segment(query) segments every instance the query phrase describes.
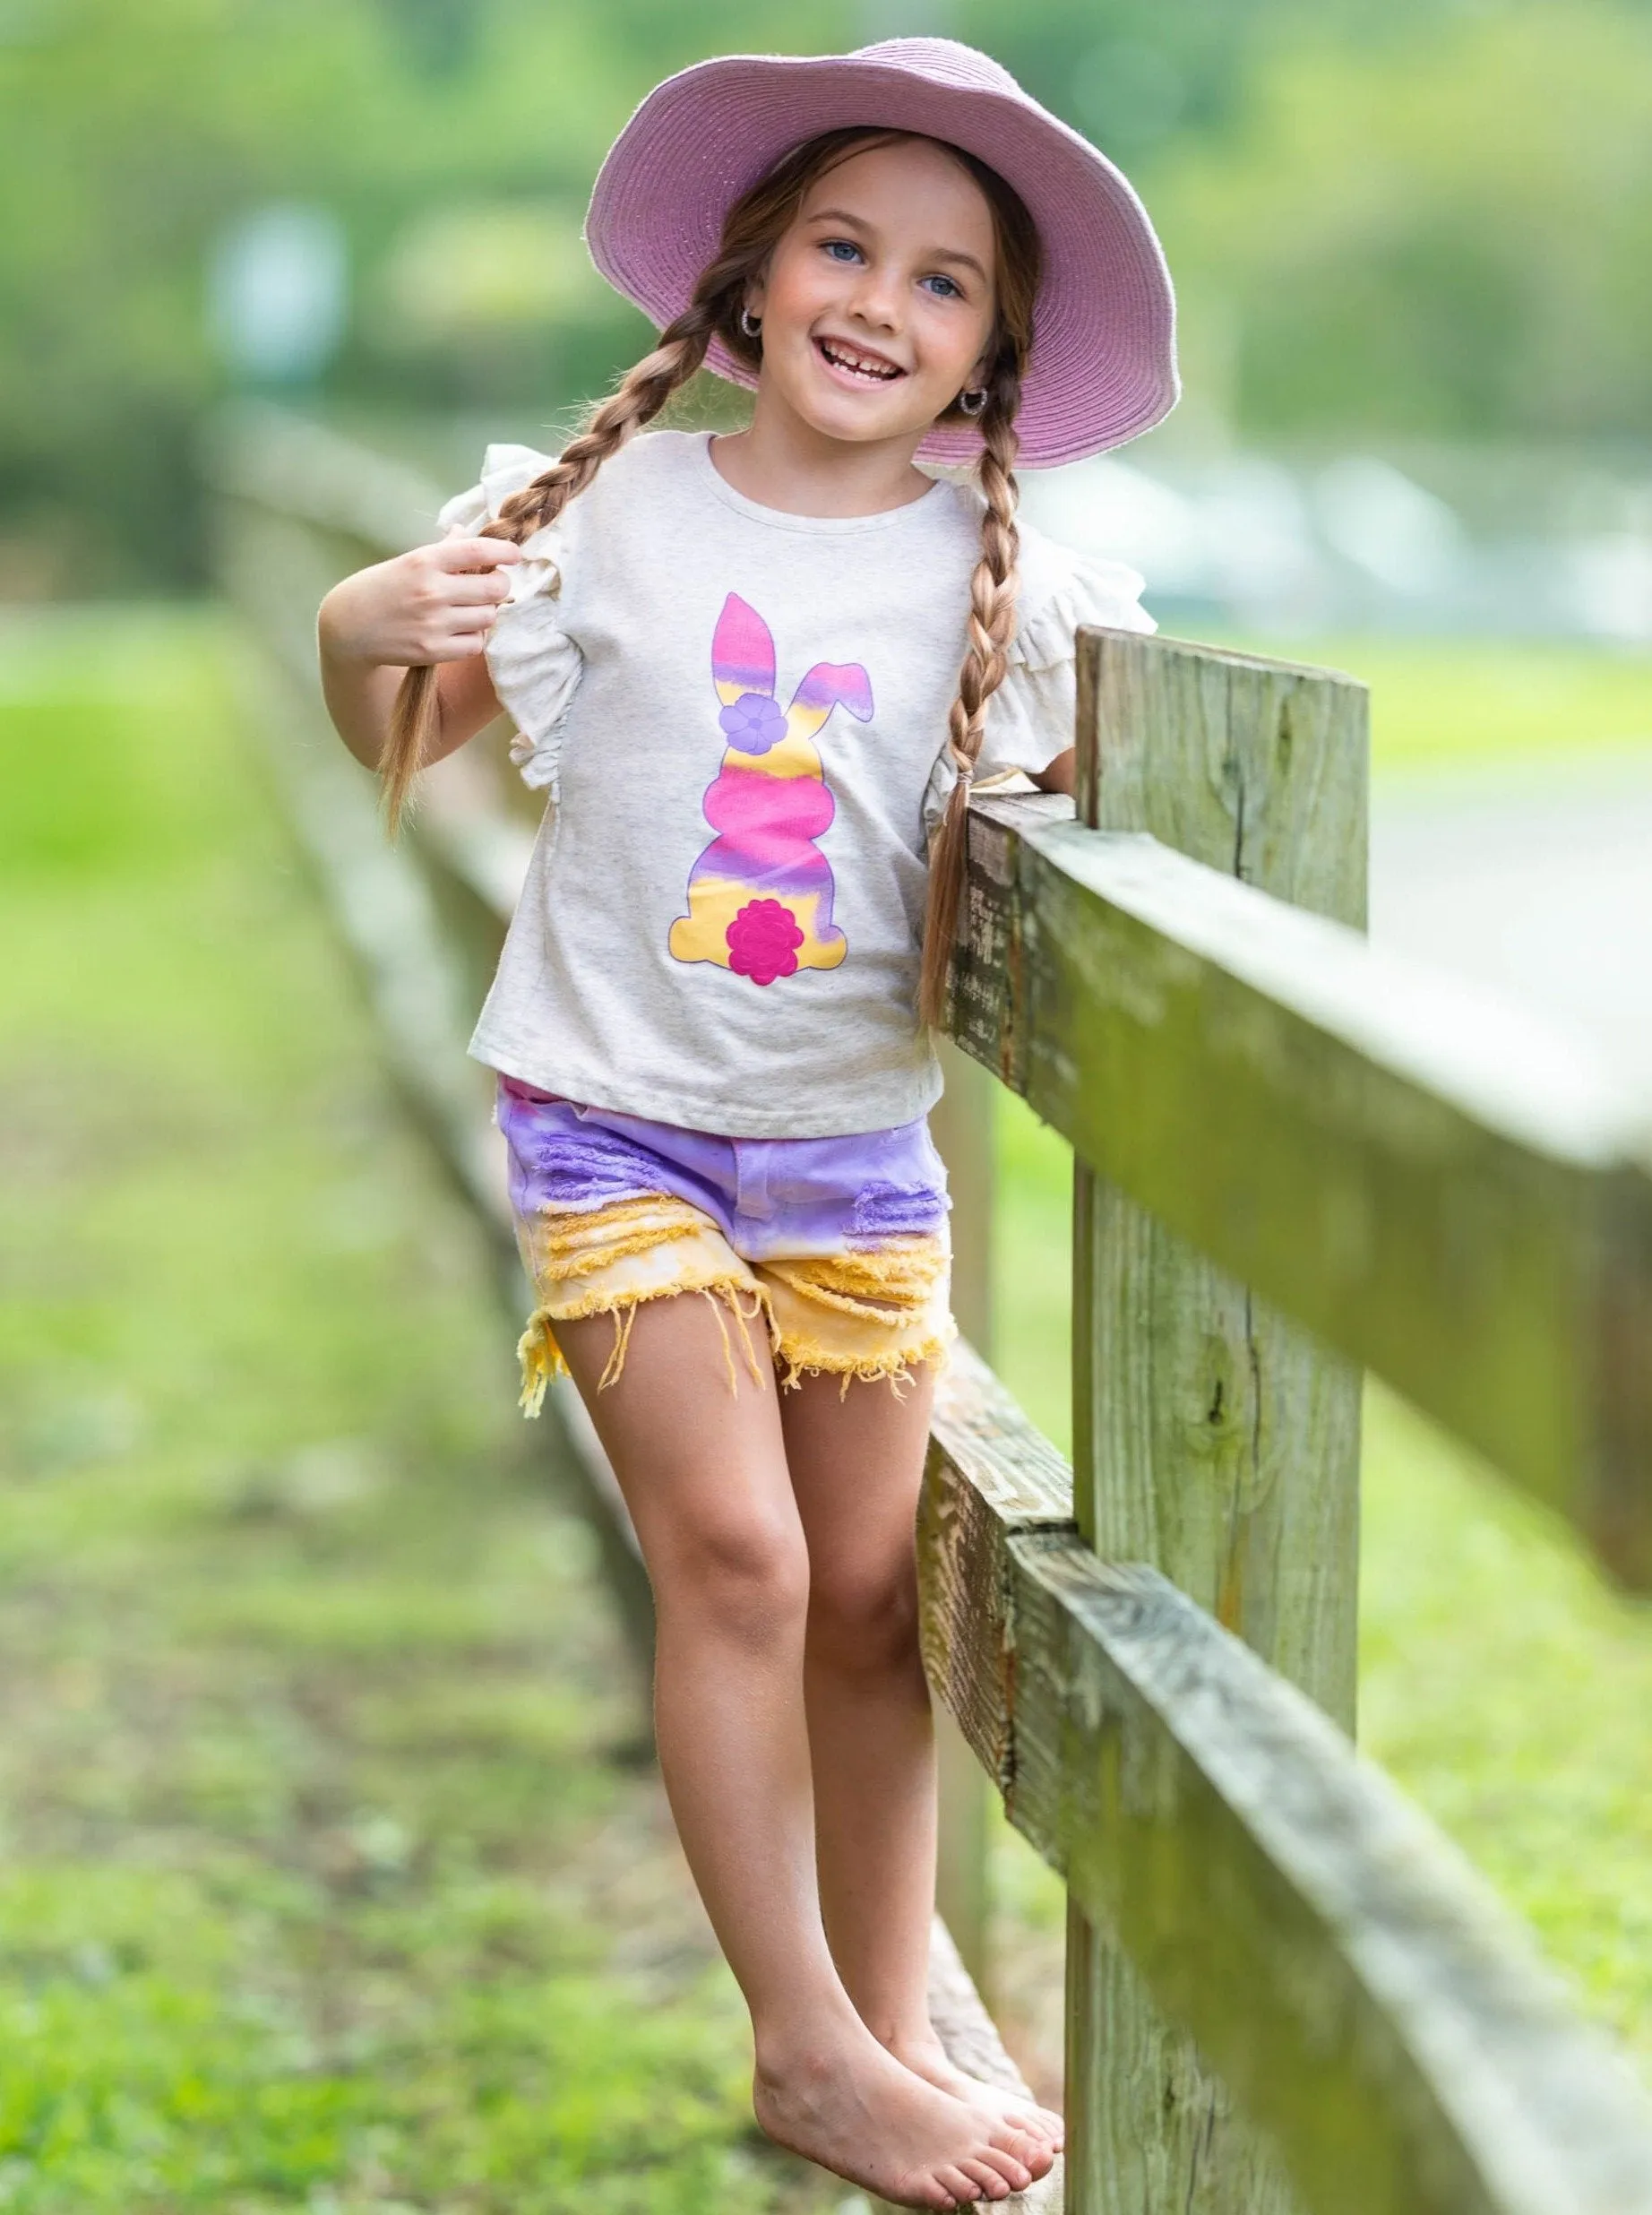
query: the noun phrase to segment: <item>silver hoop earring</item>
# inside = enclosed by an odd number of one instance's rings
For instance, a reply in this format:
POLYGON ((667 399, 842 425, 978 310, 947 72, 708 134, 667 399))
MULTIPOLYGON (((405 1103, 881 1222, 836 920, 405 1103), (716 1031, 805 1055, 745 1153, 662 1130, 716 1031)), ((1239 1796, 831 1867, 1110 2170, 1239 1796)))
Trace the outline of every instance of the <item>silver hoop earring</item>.
POLYGON ((987 388, 968 388, 959 395, 958 405, 966 415, 973 418, 980 416, 985 409, 989 397, 987 388))
POLYGON ((761 326, 761 318, 754 316, 747 306, 743 306, 739 312, 738 320, 740 330, 749 340, 754 340, 759 336, 761 326))

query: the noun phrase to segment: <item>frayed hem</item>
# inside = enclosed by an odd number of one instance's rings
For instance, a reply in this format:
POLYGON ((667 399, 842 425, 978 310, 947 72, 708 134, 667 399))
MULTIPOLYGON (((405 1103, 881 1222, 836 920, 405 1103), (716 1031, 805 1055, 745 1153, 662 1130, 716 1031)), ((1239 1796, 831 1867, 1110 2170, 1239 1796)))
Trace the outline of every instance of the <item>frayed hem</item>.
POLYGON ((847 1399, 849 1384, 857 1379, 870 1383, 887 1379, 897 1401, 905 1397, 902 1387, 916 1383, 909 1365, 934 1360, 942 1370, 951 1337, 941 1333, 904 1352, 893 1350, 872 1357, 834 1356, 821 1348, 809 1347, 796 1354, 781 1349, 786 1366, 780 1380, 782 1389, 800 1389, 804 1375, 834 1375, 841 1377, 839 1401, 847 1399))
POLYGON ((730 1336, 721 1308, 726 1302, 739 1326, 743 1358, 753 1380, 761 1384, 762 1374, 752 1346, 748 1326, 761 1317, 775 1354, 780 1353, 779 1332, 769 1293, 763 1286, 727 1278, 701 1286, 664 1285, 621 1294, 593 1294, 557 1315, 543 1306, 533 1313, 517 1347, 523 1383, 518 1403, 527 1418, 539 1417, 548 1386, 559 1377, 572 1374, 555 1336, 554 1325, 602 1312, 615 1315, 615 1345, 596 1388, 599 1392, 616 1382, 623 1371, 637 1309, 644 1302, 697 1291, 710 1302, 719 1326, 729 1391, 737 1397, 738 1384, 730 1336), (750 1291, 753 1302, 749 1311, 741 1302, 740 1294, 750 1291))
POLYGON ((536 1418, 540 1415, 547 1388, 559 1377, 570 1374, 551 1329, 552 1319, 546 1310, 535 1311, 519 1341, 517 1350, 522 1382, 518 1405, 526 1418, 536 1418))

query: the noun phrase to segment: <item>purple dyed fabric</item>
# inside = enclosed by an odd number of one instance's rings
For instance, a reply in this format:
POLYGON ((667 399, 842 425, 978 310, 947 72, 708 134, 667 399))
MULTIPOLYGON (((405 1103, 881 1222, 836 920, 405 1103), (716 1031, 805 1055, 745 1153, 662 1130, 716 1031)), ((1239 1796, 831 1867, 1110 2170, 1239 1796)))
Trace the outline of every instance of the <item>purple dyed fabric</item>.
POLYGON ((943 1166, 925 1118, 866 1133, 800 1140, 725 1137, 577 1103, 500 1075, 495 1117, 509 1151, 511 1200, 518 1214, 528 1219, 545 1207, 597 1210, 650 1192, 668 1192, 703 1210, 747 1263, 873 1249, 890 1236, 941 1233, 950 1204, 943 1166))

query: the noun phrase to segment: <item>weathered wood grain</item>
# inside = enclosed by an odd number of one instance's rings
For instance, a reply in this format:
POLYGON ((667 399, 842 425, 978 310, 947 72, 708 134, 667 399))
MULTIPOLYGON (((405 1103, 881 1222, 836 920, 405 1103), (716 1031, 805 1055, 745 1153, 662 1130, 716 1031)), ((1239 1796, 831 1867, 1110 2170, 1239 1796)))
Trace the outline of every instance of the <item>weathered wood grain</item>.
MULTIPOLYGON (((929 1116, 932 1137, 948 1168, 951 1251, 951 1306, 960 1330, 985 1358, 991 1360, 993 1342, 993 1244, 995 1178, 994 1121, 995 1089, 990 1075, 948 1040, 939 1047, 945 1090, 929 1116)), ((991 1949, 992 1912, 988 1848, 991 1787, 943 1703, 935 1711, 938 1821, 936 1899, 942 1917, 979 1994, 991 2004, 994 1998, 991 1949)))
POLYGON ((1221 1265, 1406 1394, 1579 1526, 1624 1582, 1652 1584, 1652 1368, 1646 1335, 1652 1190, 1638 1105, 1536 1019, 1140 839, 1080 829, 1059 799, 980 800, 971 811, 968 945, 955 1000, 954 1035, 999 1071, 1104 1175, 1221 1265))
MULTIPOLYGON (((1296 2193, 1314 2215, 1647 2215, 1652 2209, 1652 2109, 1614 2049, 1576 2019, 1521 1932, 1450 1847, 1320 1711, 1153 1570, 1101 1564, 1072 1530, 996 1504, 1021 1495, 1021 1431, 1002 1398, 960 1463, 942 1445, 932 1457, 919 1530, 925 1645, 939 1656, 977 1754, 1003 1780, 1011 1817, 1059 1873, 1096 1928, 1125 1950, 1153 2006, 1184 2030, 1286 2163, 1296 2193), (1013 1444, 1007 1471, 979 1484, 992 1421, 1013 1444)), ((1085 2205, 1148 2215, 1165 2202, 1149 2149, 1125 2150, 1123 2172, 1085 2205)))
MULTIPOLYGON (((1103 1558, 1151 1564, 1353 1730, 1355 1687, 1360 1374, 1082 1160, 1075 1165, 1073 1424, 1080 1532, 1103 1558)), ((1085 632, 1079 642, 1078 815, 1088 827, 1149 833, 1194 860, 1357 927, 1366 903, 1368 739, 1365 688, 1340 677, 1134 633, 1085 632)), ((1293 2204, 1277 2166, 1184 2035, 1165 2022, 1117 1943, 1070 1909, 1067 2040, 1073 2205, 1097 2212, 1142 2206, 1212 2215, 1267 2215, 1293 2204)))
MULTIPOLYGON (((1076 1176, 1074 1429, 1080 1528, 1102 1557, 1151 1563, 1353 1731, 1355 1709, 1360 1374, 1081 1161, 1076 1176)), ((1369 745, 1366 688, 1344 676, 1135 633, 1088 630, 1080 636, 1079 819, 1093 829, 1146 833, 1200 863, 1351 927, 1364 927, 1367 898, 1369 745)))
POLYGON ((1077 817, 1090 828, 1148 832, 1169 847, 1303 908, 1363 928, 1367 907, 1369 740, 1367 688, 1350 676, 1156 635, 1087 627, 1079 633, 1077 817))
POLYGON ((967 1590, 955 1580, 992 1557, 992 1549, 973 1526, 983 1520, 993 1528, 1073 1530, 1071 1470, 1052 1445, 1027 1419, 988 1366, 960 1340, 935 1395, 926 1479, 917 1518, 920 1578, 924 1585, 923 1652, 926 1674, 1008 1806, 1014 1786, 1007 1745, 994 1736, 1002 1715, 994 1687, 981 1685, 968 1652, 952 1649, 950 1627, 959 1616, 977 1610, 1004 1631, 1006 1595, 994 1581, 967 1590), (991 1704, 978 1712, 971 1703, 984 1689, 991 1704), (948 1469, 961 1473, 966 1482, 937 1481, 948 1469))

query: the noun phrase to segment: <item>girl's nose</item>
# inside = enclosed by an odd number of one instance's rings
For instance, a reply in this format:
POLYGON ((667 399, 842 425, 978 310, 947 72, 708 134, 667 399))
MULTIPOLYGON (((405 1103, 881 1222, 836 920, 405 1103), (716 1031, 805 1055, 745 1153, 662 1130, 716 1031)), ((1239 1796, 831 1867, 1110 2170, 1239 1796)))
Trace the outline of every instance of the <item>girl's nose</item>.
POLYGON ((860 272, 861 281, 855 289, 848 306, 869 323, 886 331, 893 330, 899 323, 899 285, 893 274, 869 268, 860 272))

